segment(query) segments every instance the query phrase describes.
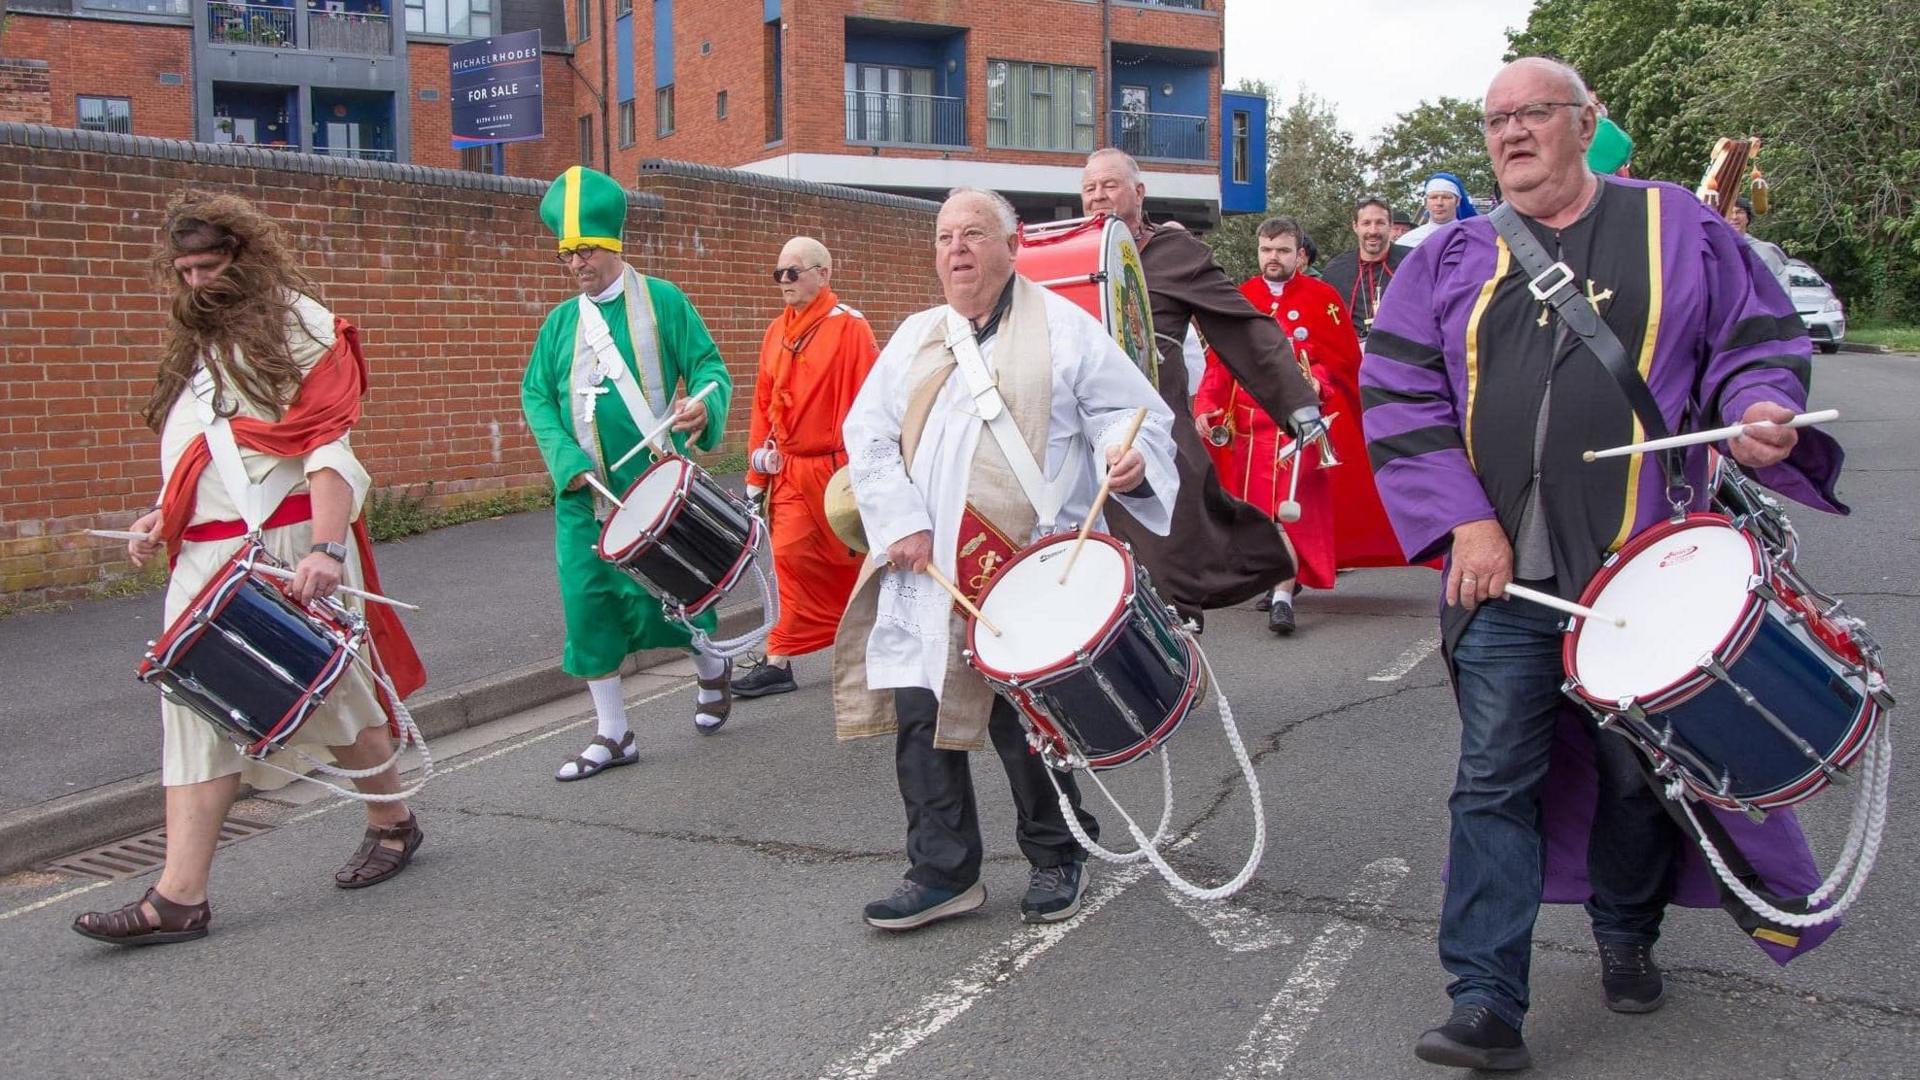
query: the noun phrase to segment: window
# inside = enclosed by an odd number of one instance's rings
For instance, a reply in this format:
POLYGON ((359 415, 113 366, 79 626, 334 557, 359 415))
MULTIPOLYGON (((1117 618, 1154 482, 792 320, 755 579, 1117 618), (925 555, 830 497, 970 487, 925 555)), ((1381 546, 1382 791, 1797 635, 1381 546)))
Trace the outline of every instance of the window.
POLYGON ((765 54, 766 59, 765 80, 768 92, 763 96, 766 103, 766 142, 771 143, 783 140, 783 49, 781 25, 778 19, 764 23, 765 54))
POLYGON ((575 0, 574 9, 574 24, 576 32, 575 42, 587 41, 591 37, 593 20, 592 13, 592 0, 575 0))
POLYGON ((672 134, 675 129, 675 117, 674 88, 671 84, 660 88, 656 92, 656 134, 663 137, 672 134))
POLYGON ((847 103, 846 114, 847 140, 851 142, 931 142, 933 70, 928 68, 858 63, 845 63, 844 81, 847 103))
POLYGON ((615 5, 615 17, 630 14, 633 6, 633 0, 616 0, 615 5))
POLYGON ((493 173, 493 146, 474 146, 460 149, 460 169, 480 173, 493 173))
POLYGON ((406 30, 411 33, 459 37, 486 37, 493 33, 492 13, 495 0, 405 0, 406 30))
POLYGON ((993 60, 987 64, 988 138, 989 147, 1091 152, 1095 146, 1093 108, 1093 69, 993 60))
POLYGON ((132 134, 131 104, 129 99, 109 97, 79 96, 77 100, 77 126, 83 130, 128 134, 132 134))
POLYGON ((720 120, 726 119, 728 114, 728 92, 724 90, 716 92, 716 118, 720 120))
POLYGON ((81 6, 86 9, 97 10, 107 10, 145 14, 178 15, 185 15, 189 13, 188 0, 82 0, 81 6))
POLYGON ((591 113, 578 117, 579 157, 580 164, 591 168, 594 162, 593 147, 593 123, 591 113))
POLYGON ((1244 110, 1235 110, 1232 115, 1232 183, 1243 184, 1249 182, 1250 138, 1250 114, 1244 110))
POLYGON ((635 115, 634 102, 630 100, 620 103, 618 107, 619 137, 619 146, 625 148, 633 146, 635 142, 635 115))

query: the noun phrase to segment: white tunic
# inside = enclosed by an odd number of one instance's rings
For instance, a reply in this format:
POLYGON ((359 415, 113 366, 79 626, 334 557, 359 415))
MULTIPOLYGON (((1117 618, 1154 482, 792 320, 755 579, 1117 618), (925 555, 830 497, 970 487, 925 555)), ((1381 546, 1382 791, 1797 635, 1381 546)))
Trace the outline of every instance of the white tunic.
MULTIPOLYGON (((163 784, 176 787, 238 773, 256 789, 272 789, 289 781, 284 774, 248 762, 228 738, 193 710, 163 700, 163 784)), ((292 740, 318 760, 330 759, 323 746, 350 744, 362 728, 386 722, 370 681, 356 662, 292 740)), ((183 543, 179 560, 172 568, 165 600, 165 621, 169 628, 209 581, 244 544, 243 537, 228 540, 183 543)), ((334 316, 318 302, 303 296, 296 301, 297 314, 308 332, 289 326, 289 353, 304 374, 326 354, 335 342, 334 316)), ((344 437, 308 452, 301 465, 304 477, 329 468, 347 480, 354 494, 350 519, 359 517, 371 480, 344 437)), ((171 409, 161 433, 162 488, 188 447, 206 429, 189 387, 171 409)), ((191 524, 241 519, 241 514, 211 462, 199 478, 191 524)), ((313 543, 311 521, 264 531, 266 549, 290 567, 298 563, 313 543)), ((241 446, 239 455, 251 481, 259 482, 283 459, 241 446)), ((272 421, 274 415, 230 388, 228 394, 241 415, 272 421)), ((348 542, 349 556, 342 580, 355 585, 363 581, 356 546, 348 542)), ((293 494, 308 490, 304 479, 291 490, 293 494)), ((361 602, 341 597, 357 610, 361 602)), ((292 769, 294 761, 279 761, 292 769)))
MULTIPOLYGON (((889 546, 906 536, 932 529, 934 562, 951 580, 973 456, 984 427, 957 369, 947 378, 927 419, 909 476, 899 449, 908 392, 906 375, 918 349, 949 309, 942 305, 910 316, 891 337, 850 409, 842 430, 852 467, 854 493, 876 561, 884 561, 889 546)), ((1040 521, 1028 541, 1059 531, 1079 529, 1106 469, 1106 448, 1119 446, 1135 411, 1144 405, 1149 411, 1133 446, 1145 459, 1145 495, 1123 497, 1130 514, 1156 534, 1168 533, 1178 484, 1171 433, 1172 415, 1157 392, 1097 321, 1069 302, 1046 290, 1044 300, 1052 359, 1052 395, 1046 458, 1042 465, 1049 481, 1058 476, 1077 435, 1093 451, 1054 521, 1040 521)), ((882 572, 875 622, 867 647, 868 687, 875 690, 918 686, 940 693, 948 658, 951 597, 927 575, 889 569, 882 572)), ((998 334, 980 348, 991 372, 998 334)))

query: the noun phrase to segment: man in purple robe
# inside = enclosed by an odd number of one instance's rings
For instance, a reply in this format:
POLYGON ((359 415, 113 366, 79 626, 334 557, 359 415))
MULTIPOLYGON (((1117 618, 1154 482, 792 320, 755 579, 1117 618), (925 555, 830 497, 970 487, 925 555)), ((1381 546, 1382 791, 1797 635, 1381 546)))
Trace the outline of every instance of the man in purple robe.
MULTIPOLYGON (((1408 255, 1385 294, 1361 371, 1365 431, 1380 493, 1409 562, 1448 556, 1442 626, 1463 726, 1457 778, 1450 801, 1450 868, 1438 941, 1454 1011, 1415 1045, 1421 1060, 1455 1066, 1517 1070, 1531 1061, 1519 1031, 1526 1011, 1532 928, 1542 896, 1585 901, 1600 952, 1605 1003, 1618 1012, 1649 1012, 1661 1004, 1665 987, 1651 954, 1666 904, 1707 899, 1698 864, 1624 739, 1603 735, 1563 696, 1560 618, 1547 609, 1501 600, 1510 581, 1574 599, 1610 552, 1671 511, 1660 463, 1644 455, 1583 463, 1581 451, 1637 441, 1636 419, 1620 386, 1553 309, 1530 294, 1528 277, 1487 218, 1450 228, 1408 255)), ((1593 175, 1584 157, 1598 118, 1578 73, 1556 62, 1529 57, 1505 67, 1488 89, 1482 130, 1501 189, 1548 255, 1565 262, 1644 379, 1671 430, 1788 418, 1805 405, 1811 345, 1788 299, 1733 231, 1681 187, 1593 175)), ((1722 448, 1770 488, 1819 508, 1844 512, 1831 493, 1842 455, 1831 439, 1810 429, 1760 428, 1722 448)), ((1800 896, 1818 882, 1793 816, 1777 812, 1763 825, 1725 823, 1760 880, 1800 896)), ((1817 943, 1825 928, 1796 932, 1745 916, 1741 924, 1786 955, 1817 943)), ((1686 463, 1693 509, 1705 508, 1704 450, 1686 463)))

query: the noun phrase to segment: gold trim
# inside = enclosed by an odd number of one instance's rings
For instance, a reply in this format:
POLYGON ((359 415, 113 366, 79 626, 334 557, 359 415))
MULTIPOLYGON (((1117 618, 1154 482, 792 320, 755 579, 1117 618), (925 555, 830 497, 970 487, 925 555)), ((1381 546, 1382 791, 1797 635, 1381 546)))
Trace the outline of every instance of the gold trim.
MULTIPOLYGON (((1647 235, 1649 300, 1643 340, 1637 368, 1642 379, 1648 378, 1655 353, 1662 316, 1663 286, 1660 197, 1658 187, 1650 187, 1646 189, 1647 209, 1647 235)), ((1607 550, 1618 551, 1632 535, 1644 465, 1649 455, 1637 454, 1629 457, 1625 503, 1620 526, 1607 550)), ((1637 413, 1632 420, 1632 444, 1644 441, 1644 430, 1637 413)))
POLYGON ((1782 932, 1765 927, 1760 927, 1752 931, 1752 936, 1757 939, 1790 948, 1798 946, 1800 940, 1799 936, 1782 932))
POLYGON ((1497 258, 1494 273, 1483 285, 1468 322, 1465 340, 1466 398, 1462 427, 1465 451, 1470 465, 1474 465, 1473 436, 1473 415, 1478 385, 1479 347, 1479 328, 1499 282, 1505 278, 1511 266, 1511 252, 1504 239, 1496 235, 1497 258))

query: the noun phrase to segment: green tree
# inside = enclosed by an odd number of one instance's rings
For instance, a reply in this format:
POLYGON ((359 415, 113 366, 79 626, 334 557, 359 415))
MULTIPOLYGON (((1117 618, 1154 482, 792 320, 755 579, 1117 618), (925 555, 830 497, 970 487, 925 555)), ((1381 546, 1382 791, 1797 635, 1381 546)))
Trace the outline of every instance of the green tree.
POLYGON ((1493 179, 1483 137, 1474 123, 1481 113, 1481 103, 1443 96, 1436 102, 1421 101, 1413 110, 1400 114, 1395 122, 1384 130, 1370 160, 1381 191, 1397 208, 1413 210, 1420 208, 1420 188, 1435 171, 1449 171, 1462 179, 1471 195, 1486 198, 1493 193, 1493 179))
POLYGON ((1242 81, 1239 92, 1263 94, 1268 101, 1268 215, 1240 215, 1227 219, 1207 238, 1221 264, 1236 280, 1257 274, 1256 237, 1258 224, 1271 214, 1295 217, 1319 247, 1322 261, 1352 245, 1350 206, 1353 199, 1367 188, 1366 156, 1349 133, 1341 128, 1328 100, 1303 91, 1289 102, 1264 81, 1242 81))

